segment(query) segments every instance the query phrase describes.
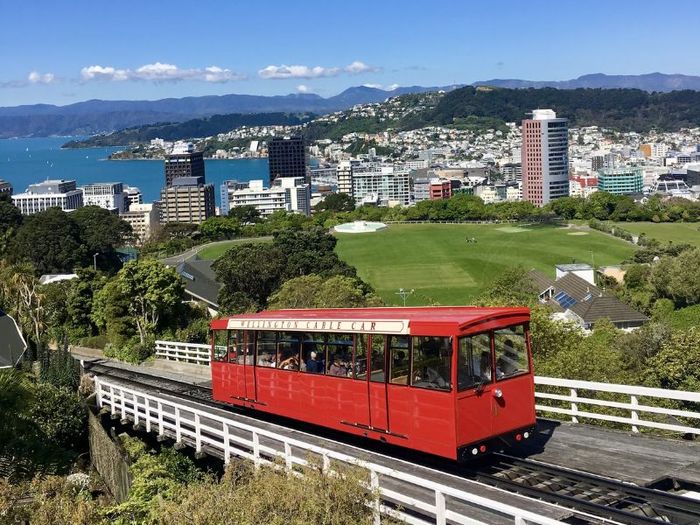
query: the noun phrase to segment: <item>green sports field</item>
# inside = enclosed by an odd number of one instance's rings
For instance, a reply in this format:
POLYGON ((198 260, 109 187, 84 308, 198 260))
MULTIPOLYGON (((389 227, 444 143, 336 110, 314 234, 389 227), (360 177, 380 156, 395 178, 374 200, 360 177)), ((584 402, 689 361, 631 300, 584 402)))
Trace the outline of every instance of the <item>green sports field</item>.
POLYGON ((688 243, 700 247, 700 223, 664 223, 642 222, 622 222, 615 224, 628 231, 636 235, 643 233, 648 237, 655 238, 662 242, 672 242, 676 244, 683 243, 688 243))
POLYGON ((357 234, 336 234, 338 239, 337 250, 339 256, 358 269, 359 275, 373 286, 382 298, 389 304, 400 304, 401 300, 396 293, 400 288, 415 289, 415 293, 407 299, 407 305, 427 304, 432 300, 444 304, 468 304, 471 298, 477 296, 507 267, 517 265, 540 270, 553 277, 555 264, 593 261, 596 266, 618 264, 632 254, 635 248, 629 243, 594 230, 584 231, 553 226, 420 224, 416 225, 390 225, 387 229, 375 233, 357 234), (466 243, 467 237, 476 239, 476 243, 466 243))

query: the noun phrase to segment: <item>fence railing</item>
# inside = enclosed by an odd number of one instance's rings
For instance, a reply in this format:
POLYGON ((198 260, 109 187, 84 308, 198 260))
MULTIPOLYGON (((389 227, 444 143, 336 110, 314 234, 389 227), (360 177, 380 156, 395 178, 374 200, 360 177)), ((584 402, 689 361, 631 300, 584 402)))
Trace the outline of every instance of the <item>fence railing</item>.
POLYGON ((210 365, 210 358, 211 346, 207 344, 184 343, 171 341, 156 340, 155 352, 156 358, 193 363, 208 366, 210 365))
MULTIPOLYGON (((426 479, 406 472, 370 462, 347 454, 318 446, 182 403, 171 398, 144 392, 109 381, 97 376, 94 381, 98 406, 108 408, 113 415, 133 422, 134 426, 172 438, 177 442, 191 446, 200 454, 205 447, 208 453, 216 452, 227 463, 235 456, 253 461, 256 466, 271 465, 293 471, 295 466, 307 466, 316 457, 325 472, 334 473, 333 462, 365 469, 368 473, 367 487, 380 496, 378 501, 370 502, 374 512, 374 524, 380 524, 380 514, 389 515, 408 523, 419 525, 433 523, 444 525, 449 522, 470 525, 480 525, 484 523, 459 512, 456 507, 468 505, 473 513, 475 507, 509 519, 516 525, 564 525, 560 521, 537 515, 536 513, 426 479)), ((528 500, 524 500, 524 506, 532 503, 528 500)))
MULTIPOLYGON (((639 432, 639 427, 644 427, 667 431, 700 435, 700 426, 692 426, 685 420, 700 420, 700 412, 680 407, 659 406, 658 400, 672 400, 684 403, 700 403, 700 393, 607 383, 582 381, 539 376, 535 376, 536 391, 535 396, 537 400, 548 400, 550 404, 536 404, 537 411, 541 414, 550 413, 570 416, 572 422, 578 423, 580 418, 591 420, 614 422, 630 426, 633 432, 639 432), (615 394, 627 398, 623 401, 588 396, 587 391, 598 394, 615 394), (666 419, 666 422, 643 418, 647 414, 655 414, 658 419, 666 419), (591 411, 590 407, 599 407, 606 409, 608 413, 591 411)), ((210 366, 210 346, 205 344, 196 344, 167 341, 156 341, 156 358, 195 363, 210 366)))
POLYGON ((536 400, 550 400, 551 405, 536 404, 536 408, 539 413, 553 413, 571 416, 571 422, 578 423, 580 418, 618 423, 630 426, 633 432, 640 432, 639 427, 644 427, 686 434, 700 435, 700 426, 683 420, 700 420, 700 412, 688 408, 683 408, 683 403, 697 403, 700 408, 700 393, 694 392, 604 383, 535 376, 536 400), (623 400, 613 400, 597 397, 600 393, 623 400), (668 403, 669 399, 678 402, 675 407, 659 406, 668 403), (646 418, 646 414, 653 414, 667 422, 646 418), (594 411, 589 407, 600 407, 606 409, 608 413, 594 411), (555 387, 546 392, 536 387, 555 387), (551 392, 557 390, 564 393, 551 392), (659 403, 661 399, 667 403, 659 403))

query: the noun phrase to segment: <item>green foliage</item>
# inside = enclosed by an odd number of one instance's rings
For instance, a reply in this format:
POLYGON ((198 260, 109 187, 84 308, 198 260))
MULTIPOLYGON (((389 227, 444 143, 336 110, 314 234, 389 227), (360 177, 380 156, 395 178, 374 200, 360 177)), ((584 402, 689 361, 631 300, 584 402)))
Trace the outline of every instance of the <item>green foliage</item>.
POLYGON ((65 212, 57 208, 52 208, 45 211, 27 217, 15 236, 10 253, 15 261, 30 261, 34 266, 37 274, 71 272, 86 260, 87 252, 81 242, 79 226, 65 212))
POLYGON ((71 213, 70 217, 78 226, 81 243, 88 257, 92 258, 94 254, 98 254, 96 261, 99 268, 110 270, 117 270, 121 265, 116 253, 115 248, 122 246, 133 234, 131 226, 118 216, 103 208, 96 206, 84 206, 71 213))
POLYGON ((296 308, 355 308, 369 306, 380 306, 384 303, 374 294, 366 292, 366 285, 354 278, 340 275, 324 278, 318 275, 312 274, 291 279, 287 281, 270 297, 269 308, 273 309, 296 308))
POLYGON ((19 209, 10 202, 4 199, 0 199, 0 257, 4 254, 16 230, 22 223, 23 217, 19 209))
POLYGON ((355 202, 351 195, 343 193, 333 193, 326 196, 320 203, 315 206, 314 210, 317 212, 323 211, 342 212, 352 212, 355 208, 355 202))
POLYGON ((496 305, 510 305, 514 306, 533 305, 536 301, 537 291, 532 279, 528 276, 528 272, 521 266, 516 266, 505 269, 491 284, 482 296, 482 301, 487 304, 496 305))
POLYGON ((700 303, 700 248, 684 251, 675 257, 664 257, 652 266, 650 281, 657 297, 672 299, 677 306, 689 306, 700 303))
POLYGON ((29 411, 29 417, 38 426, 44 437, 50 441, 53 445, 67 449, 77 450, 83 444, 86 437, 87 410, 81 398, 76 392, 47 383, 37 383, 34 401, 29 411))
POLYGON ((366 482, 366 474, 362 471, 334 465, 338 476, 326 476, 315 464, 303 469, 303 477, 293 477, 285 472, 267 467, 256 470, 247 465, 235 463, 228 468, 224 477, 220 482, 209 481, 181 488, 179 498, 165 500, 160 508, 160 523, 175 525, 207 525, 211 523, 234 523, 244 525, 264 523, 271 525, 296 525, 317 524, 322 525, 371 524, 372 520, 370 504, 377 496, 362 486, 361 482, 366 482))
POLYGON ((233 247, 214 263, 212 267, 216 273, 218 281, 223 284, 219 297, 219 304, 224 312, 238 312, 262 309, 267 305, 267 297, 279 286, 282 272, 284 268, 284 255, 276 245, 258 243, 245 243, 233 247))
POLYGON ((125 296, 130 299, 128 310, 135 321, 139 335, 141 345, 145 344, 147 336, 152 335, 158 330, 161 317, 169 309, 180 303, 184 296, 184 284, 175 269, 168 267, 157 261, 149 259, 128 262, 117 275, 118 290, 125 296))
POLYGON ((251 205, 234 207, 229 210, 228 217, 236 221, 240 224, 252 224, 260 222, 261 218, 260 214, 256 207, 251 205))
POLYGON ((218 216, 212 216, 199 225, 199 231, 207 240, 216 241, 214 240, 232 239, 240 232, 240 224, 235 218, 218 216))
POLYGON ((700 390, 700 331, 695 327, 691 327, 687 330, 674 332, 670 339, 664 342, 660 351, 648 361, 646 369, 645 380, 648 385, 668 389, 675 389, 696 392, 700 390))
POLYGON ((131 303, 130 295, 124 292, 120 282, 115 278, 106 283, 94 296, 90 319, 101 331, 105 333, 109 341, 117 345, 124 343, 136 334, 136 324, 134 320, 129 314, 129 310, 131 303))
POLYGON ((173 501, 182 496, 180 489, 188 485, 202 480, 204 478, 189 458, 170 448, 163 448, 157 453, 147 449, 144 443, 137 439, 123 435, 121 439, 131 459, 130 472, 133 477, 128 499, 107 512, 113 522, 120 524, 135 523, 159 523, 160 506, 166 501, 173 501))

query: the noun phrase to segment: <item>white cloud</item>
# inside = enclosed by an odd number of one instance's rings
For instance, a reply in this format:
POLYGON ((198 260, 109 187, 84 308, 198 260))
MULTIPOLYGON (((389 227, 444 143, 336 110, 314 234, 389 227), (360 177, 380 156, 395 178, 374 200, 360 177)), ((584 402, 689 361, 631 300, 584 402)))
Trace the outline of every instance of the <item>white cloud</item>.
POLYGON ((151 64, 146 64, 134 70, 126 69, 118 69, 110 66, 106 67, 98 65, 81 68, 81 76, 84 81, 98 80, 111 81, 123 81, 127 80, 142 81, 151 81, 156 83, 169 82, 177 82, 187 80, 192 80, 216 83, 227 82, 244 78, 244 76, 227 69, 216 66, 209 66, 204 68, 182 69, 172 64, 156 62, 151 64))
POLYGON ((386 89, 390 91, 394 90, 400 87, 400 85, 396 83, 389 85, 386 89))
POLYGON ((326 77, 335 77, 342 73, 357 74, 367 72, 375 72, 381 69, 375 66, 371 66, 359 61, 355 61, 344 67, 328 67, 316 66, 312 67, 303 65, 269 65, 258 71, 258 75, 264 79, 287 79, 291 78, 304 79, 308 79, 326 77))
POLYGON ((54 83, 57 79, 53 73, 46 73, 42 74, 36 71, 31 71, 27 78, 28 82, 32 84, 49 84, 54 83))
POLYGON ((309 92, 309 88, 307 85, 301 84, 296 87, 297 92, 302 93, 307 93, 309 92))
POLYGON ((113 67, 105 67, 98 65, 92 65, 94 66, 83 67, 81 70, 81 76, 84 81, 95 80, 121 81, 129 79, 129 71, 124 69, 117 69, 113 67))
POLYGON ((380 68, 373 66, 368 65, 360 61, 355 61, 350 64, 344 68, 343 68, 345 72, 352 74, 358 74, 368 72, 376 72, 380 70, 380 68))
POLYGON ((382 84, 374 83, 366 83, 361 85, 364 87, 365 87, 377 89, 383 89, 383 85, 382 84))

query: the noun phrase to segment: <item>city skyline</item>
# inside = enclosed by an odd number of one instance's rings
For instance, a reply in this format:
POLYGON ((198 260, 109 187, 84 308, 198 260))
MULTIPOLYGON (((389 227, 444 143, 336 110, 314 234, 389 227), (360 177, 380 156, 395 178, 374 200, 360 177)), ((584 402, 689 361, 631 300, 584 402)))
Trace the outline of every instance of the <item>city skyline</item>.
MULTIPOLYGON (((396 2, 354 3, 351 12, 346 6, 307 2, 302 7, 275 2, 264 5, 229 5, 223 2, 210 2, 195 9, 183 2, 138 4, 129 1, 114 5, 75 1, 69 9, 42 0, 26 5, 7 0, 0 0, 5 22, 0 39, 1 48, 13 51, 0 76, 0 106, 42 103, 62 105, 89 99, 149 99, 234 93, 281 95, 292 93, 316 93, 327 98, 351 86, 364 85, 385 88, 413 85, 433 86, 468 83, 495 78, 518 78, 532 80, 563 80, 590 73, 639 74, 652 72, 700 74, 700 68, 689 60, 693 46, 692 32, 678 32, 673 39, 648 38, 662 29, 656 10, 643 8, 647 2, 621 1, 611 5, 598 1, 583 4, 540 1, 523 5, 513 0, 484 3, 437 2, 420 8, 396 2)), ((682 13, 690 28, 700 17, 691 2, 683 0, 674 3, 674 12, 682 13)))

